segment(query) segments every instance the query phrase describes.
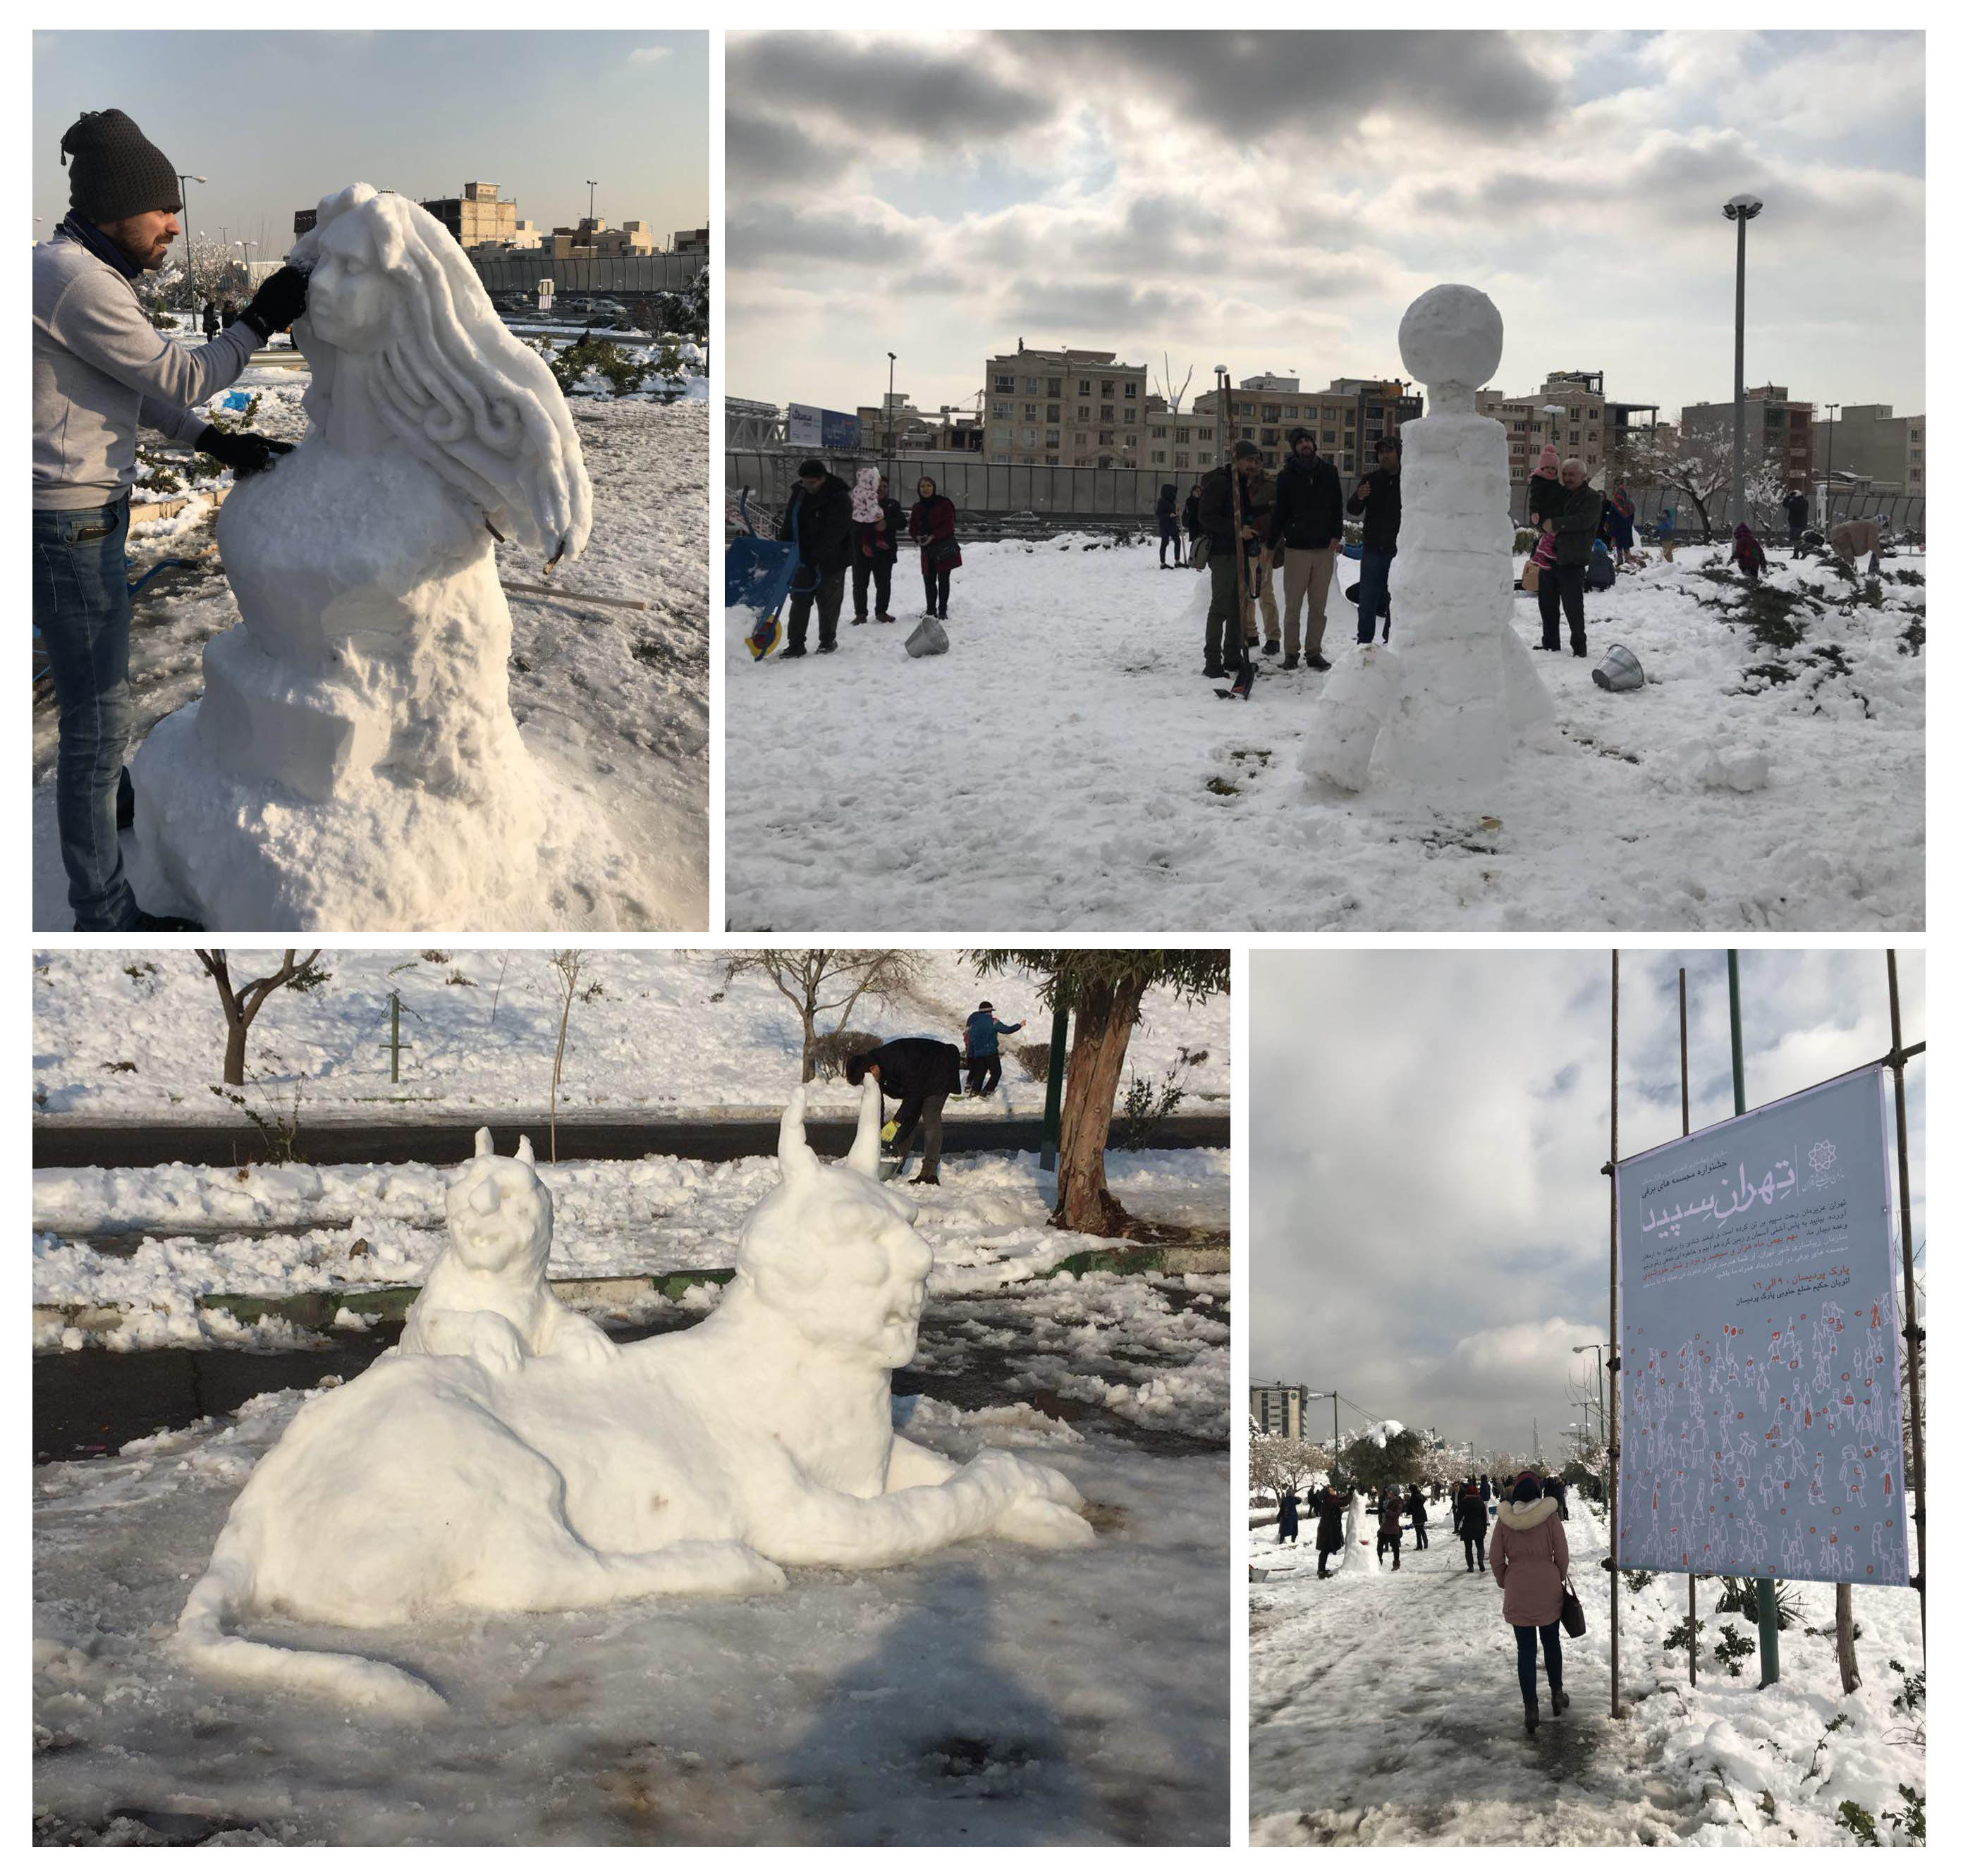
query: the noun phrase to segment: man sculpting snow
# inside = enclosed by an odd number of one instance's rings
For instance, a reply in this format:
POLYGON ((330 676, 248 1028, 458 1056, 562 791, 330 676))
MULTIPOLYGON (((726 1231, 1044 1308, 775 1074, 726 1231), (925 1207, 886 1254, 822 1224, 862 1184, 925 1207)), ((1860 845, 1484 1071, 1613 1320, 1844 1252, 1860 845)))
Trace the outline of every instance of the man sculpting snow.
POLYGON ((915 1210, 878 1181, 879 1091, 869 1082, 848 1160, 825 1166, 805 1141, 802 1088, 783 1116, 780 1183, 744 1221, 733 1279, 714 1314, 693 1329, 603 1351, 541 1306, 552 1212, 528 1157, 496 1160, 485 1138, 452 1186, 452 1237, 401 1345, 351 1384, 307 1403, 247 1483, 178 1623, 175 1651, 199 1670, 236 1680, 312 1690, 411 1718, 440 1709, 440 1695, 399 1669, 356 1656, 290 1651, 226 1632, 241 1618, 275 1611, 305 1620, 375 1629, 443 1611, 560 1610, 668 1593, 753 1594, 784 1587, 783 1566, 880 1568, 985 1534, 1055 1548, 1091 1542, 1075 1488, 1059 1473, 993 1449, 960 1465, 892 1432, 889 1372, 911 1359, 932 1254, 911 1227, 915 1210))
POLYGON ((511 616, 498 578, 493 541, 512 538, 537 549, 548 567, 581 552, 591 527, 591 492, 570 414, 544 361, 505 331, 461 249, 434 219, 405 199, 357 184, 321 202, 316 226, 294 245, 292 262, 308 272, 308 312, 294 334, 312 368, 306 440, 266 473, 236 485, 215 530, 244 623, 207 645, 203 700, 159 724, 136 759, 137 863, 149 879, 216 929, 405 929, 491 925, 530 888, 548 817, 540 782, 508 704, 511 616))
POLYGON ((1353 791, 1366 785, 1374 757, 1382 775, 1439 794, 1494 782, 1520 739, 1544 736, 1553 706, 1514 627, 1508 451, 1503 425, 1475 411, 1475 393, 1497 369, 1503 335, 1500 315, 1487 296, 1470 286, 1436 286, 1413 303, 1400 325, 1399 344, 1405 367, 1427 386, 1427 416, 1403 426, 1402 517, 1391 579, 1398 629, 1398 647, 1367 647, 1331 676, 1302 762, 1305 772, 1353 791))

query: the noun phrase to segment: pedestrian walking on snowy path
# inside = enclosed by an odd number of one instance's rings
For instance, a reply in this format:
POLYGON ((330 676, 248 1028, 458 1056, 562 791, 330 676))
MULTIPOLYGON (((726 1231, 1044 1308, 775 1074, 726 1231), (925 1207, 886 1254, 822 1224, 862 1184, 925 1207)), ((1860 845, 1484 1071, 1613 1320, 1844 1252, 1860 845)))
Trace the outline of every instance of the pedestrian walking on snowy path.
POLYGON ((1514 1488, 1513 1501, 1500 1506, 1491 1548, 1491 1573, 1503 1593, 1503 1615, 1514 1630, 1526 1731, 1533 1734, 1538 1724, 1536 1639, 1544 1658, 1554 1711, 1557 1717, 1571 1704, 1563 1690, 1560 1621, 1563 1586, 1569 1567, 1569 1549, 1555 1499, 1544 1496, 1532 1475, 1523 1474, 1514 1488))
POLYGON ((1490 1504, 1494 1494, 1492 1485, 1487 1474, 1482 1473, 1479 1477, 1478 1487, 1478 1494, 1483 1504, 1490 1504))
POLYGON ((1018 1032, 1023 1024, 1004 1025, 994 1016, 993 1004, 985 1000, 965 1020, 965 1033, 967 1045, 969 1073, 969 1094, 974 1097, 986 1096, 998 1086, 1001 1077, 1000 1036, 1018 1032))
POLYGON ((1388 580, 1401 522, 1400 445, 1395 437, 1388 437, 1377 444, 1378 466, 1359 481, 1347 504, 1349 514, 1363 517, 1363 549, 1357 595, 1359 610, 1357 640, 1360 645, 1373 642, 1376 619, 1380 613, 1384 619, 1384 642, 1388 645, 1390 626, 1388 580))
POLYGON ((1161 486, 1154 511, 1158 528, 1159 565, 1161 570, 1169 569, 1165 552, 1169 544, 1174 556, 1170 565, 1173 569, 1183 566, 1183 561, 1177 484, 1167 483, 1161 486))
POLYGON ((1550 1474, 1544 1481, 1544 1489, 1556 1502, 1559 1519, 1564 1522, 1568 1520, 1568 1487, 1566 1482, 1558 1474, 1550 1474))
POLYGON ((882 1095, 897 1098, 901 1103, 892 1147, 904 1167, 917 1129, 922 1134, 924 1163, 913 1183, 937 1184, 942 1142, 942 1112, 946 1098, 959 1091, 961 1084, 960 1050, 954 1045, 927 1037, 912 1036, 885 1042, 876 1049, 850 1057, 845 1067, 847 1082, 856 1088, 870 1072, 879 1084, 882 1095))
POLYGON ((1343 501, 1339 477, 1333 465, 1319 456, 1311 433, 1300 427, 1289 432, 1290 454, 1278 475, 1269 539, 1273 555, 1282 569, 1283 586, 1283 669, 1292 669, 1301 662, 1318 671, 1331 668, 1322 653, 1327 597, 1343 533, 1343 501), (1306 637, 1302 635, 1302 613, 1306 600, 1308 616, 1306 637))
POLYGON ((1378 1533, 1377 1551, 1380 1561, 1387 1548, 1391 1557, 1393 1571, 1401 1569, 1401 1516, 1404 1507, 1403 1500, 1395 1486, 1386 1486, 1380 1493, 1378 1514, 1378 1533))
POLYGON ((1323 1492, 1318 1522, 1318 1578, 1327 1577, 1327 1557, 1343 1550, 1346 1541, 1345 1525, 1347 1510, 1352 1501, 1352 1493, 1332 1482, 1323 1492))
POLYGON ((1279 1502, 1276 1534, 1277 1542, 1295 1543, 1298 1540, 1299 1500, 1295 1491, 1289 1490, 1282 1493, 1279 1502))
POLYGON ((1468 1481, 1460 1493, 1458 1530, 1463 1545, 1468 1573, 1478 1573, 1485 1568, 1485 1542, 1488 1520, 1484 1493, 1489 1489, 1483 1476, 1478 1487, 1468 1481))
POLYGON ((1801 490, 1795 487, 1784 499, 1782 504, 1787 520, 1789 548, 1799 549, 1808 518, 1808 505, 1806 496, 1801 490))
POLYGON ((1428 1517, 1423 1487, 1420 1485, 1413 1489, 1409 1497, 1408 1508, 1411 1515, 1415 1550, 1428 1549, 1427 1529, 1428 1517))
POLYGON ((171 160, 119 109, 84 113, 61 137, 69 180, 69 210, 50 237, 32 248, 32 617, 45 651, 59 708, 54 810, 76 930, 187 930, 200 927, 139 908, 123 866, 118 827, 130 824, 125 760, 136 730, 128 679, 131 613, 126 552, 139 430, 148 429, 212 456, 240 476, 265 469, 291 445, 248 431, 220 430, 197 408, 239 377, 255 351, 306 309, 306 276, 283 266, 263 281, 235 324, 201 345, 183 345, 153 328, 137 296, 136 282, 162 269, 181 229, 180 181, 171 160))
POLYGON ((880 623, 892 623, 890 610, 892 572, 897 559, 898 534, 905 516, 899 504, 890 496, 889 479, 869 467, 860 470, 852 498, 855 548, 851 571, 855 624, 866 623, 869 586, 873 598, 875 616, 880 623))
POLYGON ((1573 655, 1585 658, 1587 648, 1584 607, 1584 585, 1594 536, 1601 517, 1601 495, 1587 485, 1585 468, 1577 458, 1570 458, 1562 466, 1559 501, 1550 498, 1539 523, 1544 536, 1551 531, 1555 540, 1554 565, 1542 574, 1537 593, 1542 626, 1541 650, 1559 651, 1561 614, 1565 613, 1573 655))
POLYGON ((921 566, 927 614, 946 621, 951 574, 963 563, 955 534, 956 514, 952 500, 940 494, 933 479, 923 475, 917 484, 917 501, 909 518, 909 536, 921 543, 921 566))

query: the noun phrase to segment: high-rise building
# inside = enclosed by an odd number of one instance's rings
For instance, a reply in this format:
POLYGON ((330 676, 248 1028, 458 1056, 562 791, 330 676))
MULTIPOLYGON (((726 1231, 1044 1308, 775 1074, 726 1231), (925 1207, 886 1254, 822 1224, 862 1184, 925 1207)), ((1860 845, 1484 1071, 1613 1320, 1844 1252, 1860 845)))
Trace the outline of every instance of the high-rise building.
POLYGON ((1274 1382, 1251 1384, 1249 1391, 1249 1413, 1254 1427, 1269 1436, 1293 1439, 1302 1437, 1302 1407, 1305 1389, 1299 1385, 1274 1382))
MULTIPOLYGON (((1296 427, 1310 430, 1320 451, 1345 477, 1355 476, 1374 461, 1376 442, 1421 415, 1422 402, 1398 379, 1336 378, 1324 391, 1303 391, 1298 377, 1252 374, 1233 387, 1231 411, 1211 462, 1222 459, 1238 440, 1254 442, 1267 467, 1278 469, 1288 450, 1287 433, 1296 427)), ((1195 418, 1218 419, 1221 396, 1217 389, 1202 392, 1193 401, 1195 418)))
POLYGON ((988 462, 1110 468, 1145 466, 1146 367, 1122 364, 1111 351, 1029 349, 1019 344, 1016 351, 985 360, 986 455, 988 462))

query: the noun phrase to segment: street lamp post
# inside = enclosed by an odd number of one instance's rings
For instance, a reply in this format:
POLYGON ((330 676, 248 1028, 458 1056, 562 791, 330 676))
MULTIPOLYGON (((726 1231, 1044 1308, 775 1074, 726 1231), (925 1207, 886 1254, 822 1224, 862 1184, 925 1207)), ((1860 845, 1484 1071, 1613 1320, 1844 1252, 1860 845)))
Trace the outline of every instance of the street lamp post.
POLYGON ((207 181, 203 176, 184 173, 176 173, 180 186, 181 203, 180 213, 184 217, 186 248, 186 280, 191 309, 196 310, 196 286, 194 248, 188 227, 187 184, 194 181, 202 185, 207 181))
POLYGON ((1823 532, 1830 526, 1830 504, 1833 453, 1835 434, 1837 428, 1837 411, 1842 406, 1839 402, 1827 402, 1824 407, 1829 413, 1828 423, 1827 455, 1820 520, 1823 532))
POLYGON ((1763 200, 1748 194, 1740 194, 1724 204, 1723 214, 1737 224, 1737 235, 1734 343, 1734 415, 1732 520, 1734 527, 1746 521, 1744 456, 1745 404, 1744 367, 1744 331, 1746 231, 1747 223, 1762 211, 1763 200))
POLYGON ((886 452, 890 472, 894 453, 894 391, 896 354, 889 350, 889 394, 886 403, 886 452))
POLYGON ((588 219, 589 230, 594 219, 594 191, 597 187, 597 179, 584 179, 589 190, 589 213, 588 219))

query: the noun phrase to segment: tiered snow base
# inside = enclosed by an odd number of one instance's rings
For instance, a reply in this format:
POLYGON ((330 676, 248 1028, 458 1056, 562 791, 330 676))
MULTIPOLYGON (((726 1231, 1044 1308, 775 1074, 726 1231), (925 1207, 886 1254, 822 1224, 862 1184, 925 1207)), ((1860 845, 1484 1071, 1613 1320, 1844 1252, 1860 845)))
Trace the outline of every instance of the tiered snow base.
POLYGON ((207 645, 203 699, 157 725, 132 764, 138 807, 131 875, 144 904, 181 911, 216 930, 540 928, 549 910, 568 924, 658 923, 629 885, 636 869, 592 808, 543 776, 520 739, 508 699, 511 623, 488 532, 425 468, 402 455, 353 456, 315 438, 264 476, 241 480, 217 523, 218 539, 245 623, 207 645), (579 878, 626 886, 629 901, 609 912, 604 884, 557 904, 549 856, 553 847, 578 851, 579 878))
POLYGON ((1341 667, 1323 692, 1324 722, 1302 757, 1306 771, 1354 791, 1366 785, 1373 758, 1383 776, 1421 789, 1455 791, 1496 780, 1520 738, 1539 735, 1552 721, 1552 703, 1513 628, 1512 525, 1507 517, 1508 469, 1504 429, 1494 420, 1472 415, 1450 415, 1418 420, 1403 430, 1402 517, 1390 582, 1397 650, 1378 650, 1341 667))

